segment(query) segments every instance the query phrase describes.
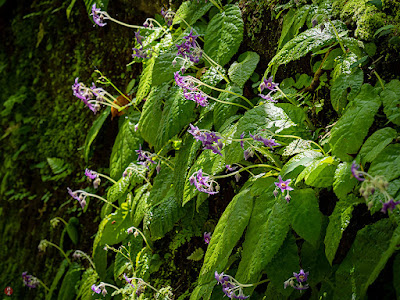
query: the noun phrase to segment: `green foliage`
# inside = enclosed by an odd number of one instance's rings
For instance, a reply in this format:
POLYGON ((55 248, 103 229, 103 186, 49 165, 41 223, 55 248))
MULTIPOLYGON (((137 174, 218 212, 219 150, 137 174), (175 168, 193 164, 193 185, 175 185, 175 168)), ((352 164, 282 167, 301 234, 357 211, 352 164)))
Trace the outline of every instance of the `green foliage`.
POLYGON ((176 12, 173 22, 173 25, 176 24, 182 23, 184 20, 186 24, 192 25, 208 11, 213 5, 213 4, 209 2, 207 3, 192 1, 187 1, 183 3, 182 3, 179 8, 176 12))
POLYGON ((79 220, 75 217, 71 217, 66 227, 66 230, 71 240, 75 245, 78 243, 79 237, 78 227, 79 225, 79 220))
POLYGON ((397 125, 400 125, 400 114, 399 110, 400 100, 400 81, 398 80, 393 80, 391 81, 385 85, 385 88, 380 95, 383 103, 384 108, 384 112, 387 116, 388 120, 397 125))
POLYGON ((57 299, 60 300, 70 300, 75 299, 75 287, 79 280, 80 280, 82 268, 78 263, 72 263, 69 268, 69 269, 65 275, 64 279, 60 288, 57 299))
POLYGON ((143 70, 141 76, 138 88, 136 95, 136 103, 138 103, 142 101, 148 94, 150 92, 152 81, 153 68, 154 68, 156 57, 154 56, 146 62, 144 64, 143 70))
POLYGON ((46 296, 46 300, 51 300, 52 298, 53 293, 55 292, 60 281, 62 277, 67 269, 68 265, 69 265, 67 259, 63 260, 59 268, 58 269, 56 274, 53 280, 48 293, 46 296))
POLYGON ((97 136, 100 130, 111 111, 111 108, 108 107, 102 112, 98 118, 94 121, 92 126, 89 130, 86 137, 85 141, 84 150, 84 158, 86 162, 88 162, 90 150, 90 147, 94 140, 97 136))
POLYGON ((318 187, 328 187, 333 184, 334 176, 337 164, 333 157, 329 156, 328 157, 318 158, 316 159, 303 170, 299 175, 296 180, 296 184, 304 179, 306 184, 311 186, 318 187))
POLYGON ((376 158, 371 164, 370 168, 368 171, 372 176, 380 175, 384 176, 386 179, 390 181, 399 177, 400 177, 400 158, 399 154, 400 148, 400 144, 394 144, 386 147, 376 158))
POLYGON ((237 51, 243 39, 243 21, 241 17, 241 11, 237 5, 226 5, 223 12, 218 13, 213 17, 208 25, 207 30, 205 35, 204 50, 214 61, 223 66, 230 61, 232 57, 237 51))
POLYGON ((347 195, 348 194, 353 190, 357 183, 356 179, 352 178, 351 167, 352 164, 348 162, 343 162, 338 165, 334 175, 333 190, 338 198, 341 199, 345 199, 347 195))
POLYGON ((381 104, 381 100, 379 96, 380 90, 365 83, 362 87, 360 92, 351 103, 342 117, 338 121, 332 129, 331 134, 330 142, 333 154, 344 161, 350 161, 354 159, 349 154, 357 154, 368 132, 369 128, 373 124, 373 119, 381 104))
POLYGON ((180 70, 183 65, 182 60, 177 60, 177 62, 174 66, 172 63, 176 56, 176 53, 167 52, 161 54, 156 58, 152 72, 152 86, 156 86, 174 79, 174 73, 180 70))
POLYGON ((309 12, 312 6, 308 5, 305 5, 298 9, 290 9, 286 15, 284 16, 283 25, 282 29, 281 36, 278 43, 278 49, 285 45, 291 39, 298 35, 299 31, 306 21, 309 12))
POLYGON ((238 62, 234 62, 230 67, 228 71, 229 78, 236 84, 242 88, 247 81, 253 73, 260 59, 259 55, 254 52, 249 51, 239 55, 238 62))
MULTIPOLYGON (((234 116, 237 112, 239 108, 236 106, 219 102, 217 102, 213 110, 214 125, 217 130, 220 130, 222 126, 226 121, 229 117, 234 116)), ((243 100, 237 96, 227 93, 221 93, 218 98, 220 100, 232 103, 239 103, 245 105, 243 100)), ((243 93, 242 89, 235 85, 227 85, 225 89, 227 91, 233 92, 237 94, 242 95, 243 93)))
POLYGON ((95 298, 92 291, 91 286, 96 283, 98 279, 98 275, 94 269, 90 268, 83 273, 78 293, 77 295, 77 299, 86 300, 91 300, 95 298))

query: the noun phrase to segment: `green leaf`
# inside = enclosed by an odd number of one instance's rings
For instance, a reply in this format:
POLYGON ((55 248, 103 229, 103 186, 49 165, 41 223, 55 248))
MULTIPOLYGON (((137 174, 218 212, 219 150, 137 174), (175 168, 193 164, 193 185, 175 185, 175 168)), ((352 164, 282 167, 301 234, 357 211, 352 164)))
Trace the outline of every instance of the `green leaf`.
POLYGON ((132 118, 126 118, 119 131, 115 141, 113 147, 110 159, 110 177, 116 180, 120 179, 124 171, 132 161, 136 161, 137 157, 135 150, 139 149, 139 145, 143 144, 143 140, 140 136, 138 132, 135 131, 135 126, 139 119, 139 113, 135 113, 132 118))
POLYGON ((385 177, 388 181, 392 181, 400 176, 400 144, 393 144, 386 147, 376 158, 372 163, 368 171, 369 174, 373 176, 381 175, 385 177))
POLYGON ((123 250, 123 255, 119 252, 116 253, 114 263, 114 280, 116 281, 123 273, 127 273, 131 268, 130 260, 126 258, 126 256, 130 257, 134 261, 138 253, 142 250, 143 246, 143 239, 139 234, 136 238, 132 233, 123 243, 123 245, 127 251, 123 250))
POLYGON ((187 24, 192 25, 205 14, 207 13, 207 11, 214 5, 210 2, 207 3, 195 1, 186 1, 179 6, 178 10, 177 10, 173 21, 173 25, 181 23, 183 20, 185 24, 187 24))
POLYGON ((379 90, 367 84, 364 84, 361 89, 360 93, 356 97, 351 103, 342 117, 337 122, 332 129, 331 134, 330 142, 333 154, 344 161, 352 161, 353 157, 349 154, 356 154, 360 148, 374 120, 374 116, 378 112, 381 102, 379 95, 378 96, 379 90))
MULTIPOLYGON (((290 63, 288 62, 294 61, 304 56, 310 52, 315 52, 323 47, 327 46, 333 42, 337 41, 334 31, 330 23, 324 23, 325 28, 322 32, 319 26, 309 29, 287 42, 283 47, 272 59, 268 65, 268 68, 265 73, 266 78, 272 69, 272 76, 275 76, 277 70, 280 65, 290 63)), ((340 35, 345 34, 345 25, 340 21, 336 20, 332 22, 340 35)))
POLYGON ((190 296, 190 300, 209 300, 211 296, 212 290, 213 292, 214 287, 217 283, 217 281, 215 280, 203 285, 198 285, 193 291, 190 296))
POLYGON ((393 139, 397 137, 397 131, 389 127, 384 128, 380 129, 373 133, 366 141, 361 148, 359 155, 361 158, 361 164, 364 164, 368 162, 373 162, 375 159, 383 149, 392 142, 393 139))
MULTIPOLYGON (((318 200, 313 189, 306 189, 298 190, 296 189, 290 193, 291 197, 290 203, 286 207, 290 214, 292 228, 296 231, 296 233, 310 243, 315 246, 319 238, 321 230, 322 215, 319 209, 319 205, 318 200)), ((281 201, 285 201, 282 198, 281 201)))
POLYGON ((226 5, 223 12, 217 13, 211 20, 208 25, 205 36, 204 51, 216 62, 222 66, 229 62, 232 57, 238 50, 243 38, 243 29, 244 27, 240 9, 237 5, 226 5))
MULTIPOLYGON (((220 130, 221 127, 225 122, 228 118, 236 114, 239 108, 236 106, 230 104, 226 104, 218 102, 215 105, 213 112, 214 121, 214 125, 216 130, 220 130)), ((243 104, 243 100, 237 96, 227 93, 221 92, 218 98, 220 100, 228 102, 237 103, 243 104)), ((242 95, 244 90, 235 85, 227 85, 226 90, 233 92, 237 94, 242 95)))
POLYGON ((347 195, 348 194, 353 190, 356 185, 358 181, 354 178, 352 176, 351 167, 352 163, 348 162, 344 162, 339 164, 335 172, 333 186, 333 190, 336 195, 339 199, 345 199, 347 195))
POLYGON ((203 258, 204 254, 204 250, 201 248, 196 248, 198 249, 194 249, 196 250, 192 252, 192 254, 187 257, 188 260, 199 261, 203 258))
POLYGON ((239 56, 238 61, 233 63, 230 67, 228 71, 229 79, 240 87, 243 88, 244 85, 253 73, 255 70, 258 63, 261 57, 255 52, 247 51, 239 56))
POLYGON ((164 108, 162 114, 161 120, 159 120, 160 126, 157 133, 156 146, 156 150, 161 149, 171 138, 179 133, 184 127, 188 126, 192 119, 193 113, 195 106, 195 102, 187 100, 183 95, 182 89, 177 86, 171 88, 165 102, 164 108))
POLYGON ((325 250, 326 256, 328 260, 331 265, 335 257, 336 252, 339 246, 341 238, 343 233, 350 223, 354 206, 361 201, 356 198, 352 197, 348 197, 348 198, 341 200, 337 203, 333 212, 329 218, 329 224, 326 231, 325 240, 325 250))
POLYGON ((65 163, 65 162, 63 159, 59 158, 49 158, 48 156, 47 161, 51 169, 54 174, 59 174, 65 171, 70 167, 69 164, 65 163))
POLYGON ((292 276, 294 270, 299 269, 299 263, 298 248, 296 244, 296 241, 293 235, 289 233, 286 238, 281 247, 266 268, 266 272, 271 283, 275 285, 277 290, 282 294, 288 296, 293 292, 293 289, 285 289, 282 283, 292 276))
POLYGON ((68 235, 73 243, 74 244, 76 245, 78 243, 79 235, 78 231, 79 221, 76 217, 71 217, 66 227, 66 232, 67 230, 68 235))
POLYGON ((60 280, 64 274, 66 270, 69 265, 67 260, 65 258, 61 263, 59 268, 54 278, 50 287, 50 289, 46 296, 46 300, 51 300, 54 292, 57 288, 58 284, 60 280))
POLYGON ((167 52, 161 54, 156 58, 152 72, 152 87, 174 79, 174 73, 180 70, 183 65, 183 61, 179 58, 174 66, 172 63, 175 58, 176 58, 177 54, 176 52, 172 53, 171 52, 167 52))
POLYGON ((297 178, 296 185, 302 180, 304 179, 306 184, 311 186, 318 187, 328 187, 332 186, 334 179, 335 170, 338 163, 331 155, 327 157, 317 158, 302 171, 297 178))
POLYGON ((371 0, 367 2, 373 5, 380 10, 382 10, 383 7, 382 0, 371 0))
POLYGON ((149 183, 138 188, 135 192, 135 196, 133 202, 135 205, 134 209, 134 213, 132 223, 133 226, 138 227, 139 225, 142 221, 145 215, 148 211, 148 200, 150 193, 148 190, 149 183))
POLYGON ((373 283, 385 265, 387 261, 394 252, 400 240, 400 228, 394 229, 392 224, 389 219, 383 219, 373 224, 368 225, 359 231, 353 244, 346 257, 339 267, 336 273, 336 287, 341 287, 335 289, 334 299, 344 299, 351 295, 355 299, 365 299, 368 286, 373 283))
POLYGON ((141 116, 139 122, 138 130, 139 130, 143 138, 149 143, 150 147, 156 145, 157 141, 157 136, 161 118, 162 118, 162 102, 168 94, 168 84, 164 84, 160 86, 153 87, 143 107, 141 116))
POLYGON ((91 268, 89 268, 83 273, 77 297, 77 299, 87 300, 91 300, 96 298, 93 293, 92 289, 91 288, 92 285, 97 283, 98 278, 98 274, 91 268))
POLYGON ((136 103, 138 103, 142 101, 147 95, 150 91, 152 82, 152 78, 153 70, 156 58, 156 55, 151 58, 143 63, 143 69, 138 87, 138 89, 136 95, 136 103))
POLYGON ((299 8, 295 9, 290 9, 288 13, 284 16, 283 21, 283 25, 281 35, 278 44, 278 49, 279 49, 294 37, 298 35, 299 31, 306 21, 309 12, 312 6, 310 5, 304 5, 299 8))
POLYGON ((215 271, 222 272, 225 268, 229 257, 233 249, 243 233, 249 221, 253 206, 253 198, 250 193, 250 189, 244 189, 232 199, 220 218, 213 233, 211 240, 206 252, 203 265, 200 272, 198 280, 199 285, 203 285, 215 280, 214 275, 215 271))
POLYGON ((70 266, 65 276, 59 291, 57 299, 60 300, 71 300, 76 298, 76 292, 75 287, 78 282, 80 279, 81 272, 83 268, 77 263, 73 262, 70 266))
MULTIPOLYGON (((217 67, 211 66, 213 67, 208 68, 204 74, 202 75, 201 80, 202 82, 211 86, 216 86, 222 79, 223 81, 226 72, 225 69, 217 67)), ((207 94, 211 92, 211 89, 207 87, 202 87, 203 92, 207 94)))
POLYGON ((386 115, 389 121, 397 125, 400 125, 400 108, 399 110, 400 104, 400 80, 393 80, 386 84, 385 88, 380 95, 383 103, 384 108, 384 112, 386 115))
POLYGON ((318 158, 322 158, 323 156, 321 152, 319 152, 312 150, 305 150, 305 151, 296 155, 289 160, 283 167, 280 172, 282 177, 294 178, 295 177, 303 171, 305 167, 309 166, 312 162, 318 158))
MULTIPOLYGON (((247 135, 249 132, 253 134, 258 133, 260 128, 266 128, 271 131, 276 133, 285 134, 293 133, 294 129, 291 128, 296 126, 296 125, 282 108, 278 107, 271 103, 265 103, 267 104, 260 105, 246 112, 242 118, 238 122, 238 126, 233 138, 238 140, 243 132, 247 135)), ((232 164, 243 160, 243 150, 238 142, 235 142, 225 146, 226 160, 226 164, 232 164)))
POLYGON ((97 282, 98 278, 99 278, 97 273, 91 268, 89 268, 83 273, 77 297, 76 299, 87 300, 92 300, 96 299, 96 297, 91 288, 91 286, 97 282))
POLYGON ((169 188, 169 191, 162 201, 162 202, 157 205, 150 210, 149 227, 152 239, 155 240, 162 238, 168 232, 172 230, 176 222, 180 220, 184 216, 186 209, 182 207, 181 203, 177 199, 174 194, 174 190, 169 188))
MULTIPOLYGON (((360 90, 363 83, 364 78, 364 74, 362 70, 358 68, 347 70, 343 70, 343 68, 339 68, 343 65, 338 64, 335 69, 339 69, 342 71, 339 71, 333 82, 330 93, 331 101, 333 107, 339 114, 343 113, 347 104, 347 100, 353 100, 360 90), (347 91, 350 89, 350 92, 347 91)), ((352 61, 345 60, 342 64, 348 67, 348 64, 352 61)))
POLYGON ((103 110, 98 118, 94 121, 92 126, 89 130, 86 137, 85 141, 84 150, 84 157, 86 164, 88 161, 90 151, 90 147, 92 143, 97 136, 100 130, 111 111, 111 107, 107 107, 107 108, 103 110))

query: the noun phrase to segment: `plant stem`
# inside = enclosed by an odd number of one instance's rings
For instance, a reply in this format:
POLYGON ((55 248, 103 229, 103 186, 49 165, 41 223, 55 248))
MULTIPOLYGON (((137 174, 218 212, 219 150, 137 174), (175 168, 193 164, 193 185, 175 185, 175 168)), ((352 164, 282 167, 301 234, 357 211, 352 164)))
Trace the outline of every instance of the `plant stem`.
POLYGON ((104 178, 110 181, 115 184, 117 183, 117 182, 108 176, 100 173, 97 173, 99 176, 104 178))
POLYGON ((71 262, 65 252, 57 245, 51 242, 46 240, 46 242, 47 244, 52 246, 58 249, 63 255, 66 259, 69 265, 70 263, 71 265, 71 262))
POLYGON ((257 165, 253 165, 240 169, 239 170, 229 174, 216 176, 212 177, 215 179, 226 178, 237 174, 243 171, 250 170, 248 169, 259 167, 266 167, 277 170, 277 171, 281 171, 281 169, 280 168, 265 164, 255 164, 257 165))
POLYGON ((55 217, 54 219, 58 219, 59 220, 66 226, 68 226, 68 224, 63 218, 59 217, 55 217))
POLYGON ((84 252, 80 250, 76 250, 75 253, 78 253, 87 259, 91 265, 94 271, 95 269, 96 271, 96 268, 93 262, 88 255, 84 252))

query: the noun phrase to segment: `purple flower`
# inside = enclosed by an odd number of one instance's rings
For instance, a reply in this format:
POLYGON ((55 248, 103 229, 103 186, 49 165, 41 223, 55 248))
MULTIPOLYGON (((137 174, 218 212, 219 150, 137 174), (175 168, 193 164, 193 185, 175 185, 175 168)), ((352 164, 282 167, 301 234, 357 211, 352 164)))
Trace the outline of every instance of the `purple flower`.
POLYGON ((102 293, 101 292, 101 291, 100 287, 95 285, 94 283, 91 287, 92 291, 98 294, 102 293))
POLYGON ((193 30, 192 28, 189 34, 190 35, 184 36, 184 40, 185 38, 186 40, 185 44, 190 47, 195 48, 196 48, 197 44, 196 46, 196 40, 198 36, 199 35, 193 35, 193 30))
POLYGON ((275 103, 279 102, 278 101, 273 99, 270 95, 271 94, 266 95, 260 94, 257 95, 259 96, 265 100, 275 103))
POLYGON ((193 135, 193 137, 197 140, 202 141, 204 140, 204 136, 203 134, 197 126, 193 126, 192 124, 189 124, 190 128, 188 131, 189 133, 193 135))
POLYGON ((180 45, 176 44, 176 46, 178 49, 177 55, 180 55, 184 57, 187 57, 189 52, 190 52, 190 47, 185 43, 187 42, 184 42, 180 45))
POLYGON ((307 278, 309 274, 309 272, 306 272, 306 274, 302 268, 298 274, 294 272, 293 271, 293 275, 299 283, 303 283, 303 282, 307 281, 307 278))
POLYGON ((235 168, 230 165, 226 165, 225 167, 226 167, 228 171, 233 171, 237 168, 235 168))
POLYGON ((125 273, 124 272, 123 276, 127 283, 130 284, 134 289, 135 287, 132 283, 132 279, 127 277, 125 273))
POLYGON ((135 37, 139 45, 140 44, 143 48, 142 40, 144 37, 140 35, 140 29, 136 32, 135 33, 135 37))
POLYGON ((251 149, 246 149, 244 152, 244 159, 247 160, 252 157, 253 157, 254 153, 251 149))
POLYGON ((77 193, 72 192, 72 190, 68 187, 67 186, 67 190, 70 196, 72 197, 76 200, 81 201, 81 200, 77 194, 77 193))
POLYGON ((276 91, 278 86, 279 85, 273 82, 273 78, 272 76, 267 80, 264 78, 262 83, 260 85, 260 90, 261 92, 266 88, 270 90, 271 91, 276 91))
POLYGON ((210 176, 203 176, 202 169, 200 169, 200 170, 192 174, 192 175, 189 179, 190 184, 195 186, 198 191, 206 193, 211 195, 215 194, 219 192, 219 186, 217 182, 213 180, 210 176))
POLYGON ((251 137, 256 141, 258 141, 263 142, 266 147, 270 147, 272 151, 274 146, 280 146, 280 144, 276 143, 274 139, 268 139, 264 138, 259 135, 252 136, 254 135, 250 134, 251 137))
POLYGON ((86 176, 91 179, 93 180, 94 179, 98 177, 98 176, 97 172, 87 169, 85 171, 85 176, 86 176))
POLYGON ((224 274, 223 272, 219 274, 217 273, 219 272, 215 271, 215 279, 216 279, 218 283, 216 284, 223 284, 221 285, 225 284, 225 282, 229 280, 229 277, 224 274))
MULTIPOLYGON (((75 80, 74 84, 72 85, 73 95, 82 100, 87 107, 95 113, 101 108, 98 104, 96 107, 92 105, 89 101, 93 100, 94 93, 91 89, 86 87, 83 83, 78 82, 79 78, 77 77, 75 80)), ((103 93, 101 94, 101 98, 102 100, 103 93)), ((98 96, 100 93, 100 91, 96 91, 99 93, 98 96)), ((94 88, 97 88, 94 86, 93 84, 94 88)))
POLYGON ((151 58, 151 54, 148 54, 148 51, 143 49, 143 47, 140 49, 136 48, 132 48, 132 49, 134 53, 132 54, 132 58, 138 57, 139 58, 148 59, 146 58, 151 58))
POLYGON ((293 190, 293 188, 289 186, 289 185, 291 181, 291 179, 289 179, 285 181, 282 180, 281 175, 279 175, 278 178, 279 182, 275 182, 275 185, 279 188, 280 188, 282 193, 284 193, 285 190, 289 191, 293 190))
POLYGON ((209 232, 204 232, 203 239, 204 237, 204 242, 207 244, 209 244, 211 239, 211 233, 209 232))
POLYGON ((244 150, 244 140, 243 140, 245 135, 244 131, 240 136, 240 139, 243 139, 240 141, 240 145, 243 150, 244 150))
POLYGON ((359 181, 361 181, 361 182, 365 180, 365 178, 363 178, 363 173, 359 171, 358 170, 360 166, 354 161, 353 162, 351 168, 352 175, 359 181))
POLYGON ((96 2, 92 7, 92 11, 91 15, 93 16, 93 20, 95 23, 96 24, 101 27, 105 26, 108 23, 104 23, 105 18, 104 13, 105 12, 102 12, 100 8, 96 8, 96 2))
POLYGON ((396 207, 399 203, 400 205, 400 201, 396 201, 396 203, 393 198, 391 199, 387 202, 383 203, 382 207, 381 212, 386 213, 387 213, 388 208, 391 212, 393 212, 393 211, 396 207))
POLYGON ((28 275, 26 271, 22 273, 22 277, 23 283, 24 285, 30 288, 36 288, 39 284, 39 280, 35 277, 31 275, 28 275))

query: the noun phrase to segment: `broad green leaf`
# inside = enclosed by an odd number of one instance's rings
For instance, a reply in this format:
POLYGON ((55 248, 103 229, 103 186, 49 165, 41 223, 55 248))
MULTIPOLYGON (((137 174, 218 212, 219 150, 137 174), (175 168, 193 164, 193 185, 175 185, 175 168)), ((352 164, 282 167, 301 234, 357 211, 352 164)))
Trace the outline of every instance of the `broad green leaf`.
POLYGON ((75 217, 71 217, 66 227, 66 232, 67 230, 68 235, 73 243, 74 244, 76 245, 78 243, 79 237, 78 228, 79 224, 79 220, 75 217))
POLYGON ((194 252, 190 253, 192 254, 187 257, 188 260, 199 261, 203 258, 204 254, 204 252, 202 248, 197 248, 194 252))
MULTIPOLYGON (((329 23, 324 23, 325 28, 322 32, 319 26, 309 29, 287 42, 282 48, 272 59, 268 65, 268 68, 265 73, 266 77, 272 69, 272 76, 275 76, 277 70, 280 65, 290 63, 288 62, 294 61, 304 56, 310 52, 314 52, 332 43, 337 41, 333 28, 329 23)), ((332 21, 340 36, 346 34, 344 24, 340 21, 332 21)))
POLYGON ((400 176, 400 144, 393 144, 388 146, 381 152, 372 163, 368 171, 369 174, 373 176, 381 175, 385 177, 388 181, 392 181, 400 176))
POLYGON ((323 70, 330 70, 334 68, 336 64, 336 61, 340 55, 343 55, 343 52, 341 48, 336 48, 331 51, 325 61, 322 67, 323 70))
POLYGON ((302 180, 304 179, 306 184, 311 186, 318 187, 328 187, 333 184, 335 171, 338 163, 331 155, 327 157, 317 158, 302 171, 297 178, 296 185, 302 180))
POLYGON ((214 287, 217 283, 217 281, 215 280, 203 285, 198 285, 193 291, 190 296, 190 300, 209 300, 211 296, 212 290, 213 292, 214 287))
POLYGON ((252 283, 258 281, 262 272, 276 254, 283 243, 289 230, 290 219, 286 201, 277 201, 272 193, 275 187, 273 178, 260 178, 251 187, 251 193, 255 199, 253 212, 252 211, 243 246, 242 258, 239 264, 235 278, 242 283, 252 283))
MULTIPOLYGON (((221 127, 229 117, 234 116, 240 107, 234 105, 217 102, 213 110, 214 124, 216 130, 220 130, 221 127)), ((218 98, 220 100, 233 103, 238 103, 244 105, 246 105, 242 99, 237 96, 227 93, 221 92, 218 98)), ((226 90, 233 92, 237 94, 242 95, 243 91, 242 89, 235 85, 227 85, 226 90)))
MULTIPOLYGON (((211 86, 216 86, 222 79, 223 81, 226 72, 225 69, 217 67, 211 66, 213 67, 208 68, 204 74, 202 75, 201 80, 202 82, 211 86)), ((207 94, 211 92, 211 89, 207 87, 203 87, 202 90, 207 94)))
POLYGON ((214 231, 206 252, 203 265, 200 272, 198 281, 199 285, 203 285, 213 281, 215 281, 214 276, 215 271, 222 272, 226 266, 229 257, 233 249, 243 233, 249 221, 253 206, 253 198, 250 193, 250 189, 244 189, 232 199, 220 218, 214 231))
POLYGON ((375 159, 383 149, 392 142, 393 139, 397 137, 397 132, 394 128, 386 127, 381 129, 380 129, 373 133, 366 141, 361 148, 359 155, 361 158, 361 164, 364 164, 368 162, 373 162, 375 159))
POLYGON ((189 124, 192 119, 193 113, 195 106, 195 102, 187 100, 183 95, 182 89, 176 86, 169 89, 169 93, 165 101, 161 120, 157 120, 160 124, 157 135, 156 144, 157 145, 156 150, 161 149, 171 138, 179 133, 184 127, 189 125, 189 124))
POLYGON ((345 199, 347 195, 348 194, 352 191, 358 182, 352 175, 351 168, 352 163, 348 162, 344 162, 339 164, 335 172, 333 186, 333 190, 336 195, 339 199, 345 199))
POLYGON ((175 223, 181 219, 185 213, 187 207, 183 208, 180 201, 175 197, 173 189, 169 189, 169 191, 160 203, 154 207, 151 208, 149 220, 150 224, 148 224, 152 239, 155 240, 162 238, 168 232, 173 229, 175 223))
POLYGON ((368 225, 359 231, 353 244, 346 257, 336 272, 336 286, 334 299, 344 299, 351 295, 353 299, 365 299, 368 286, 373 283, 385 265, 387 261, 396 249, 396 245, 400 240, 400 232, 399 228, 395 229, 389 219, 383 219, 373 224, 368 225))
POLYGON ((365 83, 362 87, 360 92, 351 103, 342 117, 337 122, 331 130, 331 135, 330 142, 333 154, 344 161, 352 161, 353 157, 349 154, 356 154, 360 148, 374 120, 374 116, 378 112, 381 102, 379 95, 379 89, 373 87, 365 83))
POLYGON ((95 297, 91 288, 92 285, 97 283, 98 277, 98 273, 97 275, 96 271, 91 268, 89 268, 83 273, 79 289, 77 296, 77 299, 86 300, 93 300, 97 297, 95 297))
POLYGON ((233 63, 230 67, 228 71, 228 75, 232 82, 236 84, 240 87, 243 88, 244 85, 253 73, 254 72, 259 61, 260 57, 256 52, 247 51, 239 56, 238 61, 233 63))
POLYGON ((148 198, 150 194, 151 193, 147 190, 149 185, 147 184, 140 187, 135 191, 136 193, 133 202, 133 204, 135 204, 134 210, 132 211, 133 215, 132 224, 133 226, 138 227, 139 225, 142 221, 145 215, 148 211, 149 204, 148 203, 148 198))
POLYGON ((222 66, 229 62, 232 57, 238 50, 243 38, 243 29, 244 27, 240 9, 237 5, 226 5, 223 12, 217 13, 211 20, 208 25, 207 30, 205 35, 204 50, 213 60, 222 66))
POLYGON ((111 107, 107 107, 107 108, 103 110, 99 117, 94 121, 92 126, 89 130, 86 137, 84 147, 84 157, 86 164, 88 161, 90 151, 90 147, 92 143, 97 136, 100 130, 111 111, 111 107))
POLYGON ((67 260, 65 258, 61 263, 59 268, 54 278, 50 287, 50 289, 46 296, 46 300, 51 300, 52 298, 53 293, 56 291, 58 284, 64 274, 66 270, 69 265, 67 260))
POLYGON ((287 178, 292 178, 296 177, 303 171, 305 167, 309 166, 312 162, 318 158, 322 158, 323 156, 321 152, 319 152, 312 150, 305 150, 305 151, 296 155, 289 160, 283 167, 280 172, 282 177, 287 178))
POLYGON ((320 235, 322 222, 322 215, 319 209, 319 203, 314 190, 310 189, 306 189, 298 190, 296 189, 290 193, 291 198, 290 203, 287 204, 284 199, 277 200, 279 201, 285 202, 287 205, 286 209, 290 215, 290 220, 293 230, 295 230, 297 234, 307 241, 313 245, 316 245, 320 235))
MULTIPOLYGON (((200 148, 201 142, 195 140, 191 134, 186 133, 183 139, 182 147, 181 147, 176 155, 175 165, 174 172, 174 182, 173 189, 174 187, 176 198, 182 201, 187 174, 192 163, 199 148, 200 148)), ((208 113, 196 123, 193 125, 205 130, 211 129, 212 123, 212 113, 208 113)))
POLYGON ((283 25, 281 35, 278 44, 278 50, 283 46, 290 40, 294 37, 298 35, 300 29, 305 23, 309 12, 311 8, 311 5, 305 5, 295 9, 290 9, 288 13, 284 16, 283 21, 283 25))
POLYGON ((75 287, 81 277, 81 272, 83 269, 79 264, 75 262, 70 265, 69 269, 65 275, 64 279, 60 288, 57 299, 60 300, 70 300, 75 299, 76 294, 74 293, 76 292, 75 287))
POLYGON ((164 85, 153 87, 143 107, 141 116, 139 122, 138 130, 139 130, 143 138, 149 143, 150 147, 156 145, 157 141, 157 136, 161 118, 162 118, 162 102, 166 97, 168 93, 168 85, 164 83, 164 85))
MULTIPOLYGON (((279 292, 279 288, 275 285, 273 283, 269 283, 267 287, 267 292, 266 290, 265 295, 266 299, 283 300, 287 300, 288 298, 288 297, 283 295, 279 292)), ((291 276, 293 275, 293 271, 290 275, 291 276)), ((283 284, 281 283, 279 287, 283 284)))
MULTIPOLYGON (((238 122, 238 126, 236 132, 233 137, 235 139, 239 139, 241 134, 244 132, 248 138, 248 133, 257 134, 261 128, 267 129, 273 132, 283 134, 288 134, 293 133, 294 129, 297 125, 293 122, 282 108, 278 107, 271 103, 266 103, 247 111, 244 115, 238 122)), ((232 164, 243 160, 243 150, 238 142, 233 142, 233 143, 225 147, 226 159, 226 164, 232 164)))
MULTIPOLYGON (((346 107, 348 100, 353 100, 360 90, 364 80, 364 74, 362 70, 358 68, 354 68, 347 71, 341 71, 334 80, 330 91, 331 103, 333 107, 339 114, 343 113, 346 107), (347 91, 350 89, 350 92, 347 91)), ((344 60, 343 63, 350 63, 351 61, 344 60)))
POLYGON ((192 25, 208 11, 213 5, 211 2, 205 3, 201 1, 202 2, 194 1, 186 1, 179 6, 178 10, 177 10, 173 21, 173 25, 183 22, 186 24, 192 25))
POLYGON ((120 128, 113 147, 110 159, 110 177, 116 180, 120 179, 124 171, 132 161, 136 161, 137 157, 135 150, 139 149, 139 145, 143 144, 143 140, 140 136, 138 132, 135 131, 135 126, 139 120, 139 114, 137 113, 132 118, 128 118, 125 120, 120 128))
POLYGON ((282 283, 292 276, 294 270, 299 270, 299 263, 298 248, 293 234, 289 233, 283 243, 281 247, 266 268, 266 272, 271 283, 275 285, 277 290, 282 294, 288 296, 293 292, 293 289, 285 289, 282 283))
POLYGON ((400 104, 400 80, 393 80, 386 84, 385 88, 380 95, 383 103, 384 108, 384 112, 387 116, 388 120, 397 125, 400 125, 400 108, 399 110, 400 104))
POLYGON ((174 182, 174 179, 172 171, 166 166, 164 166, 160 171, 160 172, 154 179, 153 186, 150 192, 150 194, 148 200, 149 205, 153 206, 158 204, 163 201, 163 200, 169 192, 174 182))
POLYGON ((179 58, 174 66, 172 63, 175 58, 176 58, 177 54, 176 52, 172 53, 170 52, 166 52, 161 54, 156 58, 152 72, 152 87, 174 79, 174 73, 180 70, 183 65, 183 61, 179 58))
POLYGON ((152 82, 152 78, 153 70, 156 58, 156 56, 154 56, 148 60, 144 63, 143 70, 140 79, 137 92, 136 95, 136 103, 140 102, 147 96, 150 91, 152 82))

